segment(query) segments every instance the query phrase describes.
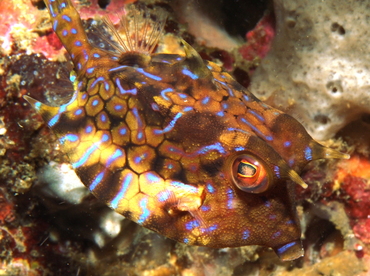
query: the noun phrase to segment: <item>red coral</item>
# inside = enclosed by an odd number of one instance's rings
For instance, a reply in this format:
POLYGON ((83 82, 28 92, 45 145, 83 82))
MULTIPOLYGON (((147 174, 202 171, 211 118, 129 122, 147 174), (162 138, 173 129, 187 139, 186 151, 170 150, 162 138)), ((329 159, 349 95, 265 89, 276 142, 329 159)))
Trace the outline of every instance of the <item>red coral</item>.
POLYGON ((257 57, 261 58, 265 57, 270 49, 271 43, 275 35, 275 19, 273 14, 267 14, 261 19, 253 30, 249 31, 246 35, 247 43, 240 48, 239 51, 242 56, 245 60, 252 61, 257 57))

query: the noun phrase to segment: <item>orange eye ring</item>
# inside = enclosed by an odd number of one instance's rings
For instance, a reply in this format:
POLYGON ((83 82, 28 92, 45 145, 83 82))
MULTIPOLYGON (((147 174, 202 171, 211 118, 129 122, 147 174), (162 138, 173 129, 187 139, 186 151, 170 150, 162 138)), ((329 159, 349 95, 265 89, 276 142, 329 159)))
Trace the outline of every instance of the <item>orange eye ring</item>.
POLYGON ((272 182, 271 173, 269 173, 269 168, 262 162, 253 156, 248 154, 244 154, 235 158, 232 165, 232 178, 235 185, 241 190, 246 192, 255 193, 261 193, 267 190, 271 186, 272 182))

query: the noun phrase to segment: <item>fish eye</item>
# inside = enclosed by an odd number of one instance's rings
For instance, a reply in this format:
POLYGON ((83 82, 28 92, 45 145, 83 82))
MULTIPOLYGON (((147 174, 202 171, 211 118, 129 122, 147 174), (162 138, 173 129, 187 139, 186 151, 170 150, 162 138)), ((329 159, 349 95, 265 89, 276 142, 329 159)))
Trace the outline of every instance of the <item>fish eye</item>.
POLYGON ((255 157, 246 153, 235 158, 232 165, 232 179, 235 185, 241 190, 246 192, 255 193, 261 193, 265 191, 270 187, 272 183, 272 179, 271 175, 270 170, 264 163, 260 161, 255 157))

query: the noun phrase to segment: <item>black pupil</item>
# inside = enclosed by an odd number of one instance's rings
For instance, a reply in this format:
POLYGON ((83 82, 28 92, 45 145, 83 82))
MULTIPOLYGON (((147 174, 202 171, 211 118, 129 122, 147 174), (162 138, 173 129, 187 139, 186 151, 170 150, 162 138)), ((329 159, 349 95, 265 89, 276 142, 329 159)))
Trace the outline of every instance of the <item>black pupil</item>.
POLYGON ((248 177, 250 177, 254 176, 256 172, 256 168, 252 165, 248 163, 242 162, 240 162, 238 166, 238 174, 248 177))

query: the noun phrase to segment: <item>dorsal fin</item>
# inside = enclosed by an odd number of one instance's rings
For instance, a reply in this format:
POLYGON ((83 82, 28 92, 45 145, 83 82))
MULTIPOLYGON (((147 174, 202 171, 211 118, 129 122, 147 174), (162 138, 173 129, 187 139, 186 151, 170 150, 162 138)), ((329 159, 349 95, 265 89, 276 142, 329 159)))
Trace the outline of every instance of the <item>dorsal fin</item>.
POLYGON ((210 70, 209 70, 201 57, 195 49, 185 41, 181 39, 181 41, 184 46, 185 58, 184 63, 187 68, 193 75, 198 77, 199 78, 203 78, 211 74, 210 70))

